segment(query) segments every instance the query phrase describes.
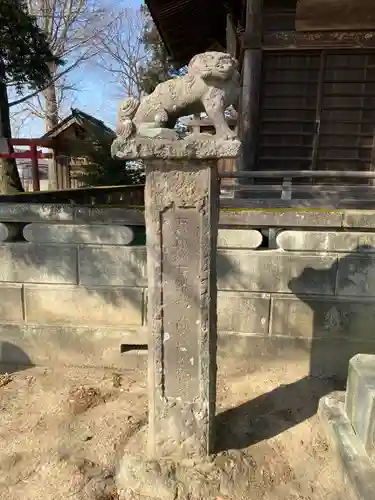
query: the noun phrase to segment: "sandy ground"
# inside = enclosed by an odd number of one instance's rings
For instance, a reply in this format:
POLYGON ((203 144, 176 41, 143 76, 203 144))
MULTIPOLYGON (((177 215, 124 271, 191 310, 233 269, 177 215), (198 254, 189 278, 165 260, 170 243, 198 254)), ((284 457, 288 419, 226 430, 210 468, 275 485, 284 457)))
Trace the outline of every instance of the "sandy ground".
MULTIPOLYGON (((146 498, 135 495, 119 496, 113 477, 118 458, 129 443, 132 452, 143 445, 147 429, 147 409, 146 374, 141 370, 118 374, 110 370, 71 368, 47 369, 34 367, 26 370, 14 371, 9 376, 0 375, 0 500, 115 500, 119 499, 136 500, 146 498)), ((303 368, 296 363, 275 362, 261 366, 249 374, 249 368, 233 361, 220 364, 220 373, 218 387, 218 455, 214 457, 215 467, 223 470, 222 477, 206 475, 206 485, 201 494, 180 494, 171 498, 198 500, 238 500, 242 498, 252 500, 337 500, 347 497, 339 468, 330 451, 315 413, 318 399, 335 388, 333 383, 303 377, 303 368)), ((203 474, 199 466, 194 474, 203 474)), ((186 484, 192 480, 187 472, 186 484)))

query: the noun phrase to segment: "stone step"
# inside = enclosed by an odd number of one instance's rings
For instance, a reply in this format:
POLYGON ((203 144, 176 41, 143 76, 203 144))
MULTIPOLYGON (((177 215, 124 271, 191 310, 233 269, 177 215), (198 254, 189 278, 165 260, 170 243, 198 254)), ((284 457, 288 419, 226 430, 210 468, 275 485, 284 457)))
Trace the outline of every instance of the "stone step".
POLYGON ((347 492, 348 496, 342 494, 339 499, 372 500, 375 498, 375 466, 370 460, 359 439, 347 417, 344 407, 345 394, 340 392, 334 392, 324 397, 319 401, 318 415, 326 434, 332 451, 338 460, 344 474, 344 481, 348 488, 347 492))
POLYGON ((375 462, 375 355, 359 354, 351 359, 349 363, 349 371, 346 395, 346 412, 356 434, 360 440, 372 462, 375 462))

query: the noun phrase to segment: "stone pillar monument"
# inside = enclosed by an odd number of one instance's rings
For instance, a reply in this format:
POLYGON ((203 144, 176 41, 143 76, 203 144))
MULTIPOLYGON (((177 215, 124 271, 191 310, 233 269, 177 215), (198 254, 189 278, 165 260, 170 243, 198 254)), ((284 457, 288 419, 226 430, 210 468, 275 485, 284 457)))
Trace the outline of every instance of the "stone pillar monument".
POLYGON ((219 211, 219 182, 217 170, 217 158, 234 157, 238 154, 239 145, 237 141, 220 141, 212 139, 196 142, 191 140, 177 141, 172 146, 167 143, 137 139, 137 156, 146 162, 145 212, 147 243, 149 360, 148 368, 149 422, 149 456, 154 457, 168 457, 179 458, 193 456, 205 456, 214 450, 214 423, 216 399, 216 358, 217 336, 216 318, 217 314, 216 263, 217 238, 219 211), (165 158, 167 151, 170 158, 165 158))
POLYGON ((216 396, 216 334, 216 246, 217 236, 219 191, 216 160, 171 160, 154 160, 147 165, 145 198, 148 271, 149 371, 149 451, 152 456, 171 456, 208 455, 212 450, 214 437, 213 430, 216 396))
POLYGON ((241 144, 235 139, 224 118, 224 105, 229 106, 236 97, 238 78, 235 61, 227 54, 213 52, 195 56, 189 66, 188 75, 160 84, 154 93, 139 102, 129 98, 120 106, 119 135, 112 147, 113 156, 129 159, 143 159, 146 169, 145 210, 147 240, 149 360, 148 369, 149 413, 149 456, 157 458, 179 458, 206 455, 213 451, 216 396, 217 295, 216 286, 216 246, 219 211, 219 185, 216 162, 222 158, 237 158, 241 144), (183 116, 192 104, 205 108, 215 125, 216 135, 193 134, 182 140, 178 138, 174 130, 165 127, 170 117, 183 116))

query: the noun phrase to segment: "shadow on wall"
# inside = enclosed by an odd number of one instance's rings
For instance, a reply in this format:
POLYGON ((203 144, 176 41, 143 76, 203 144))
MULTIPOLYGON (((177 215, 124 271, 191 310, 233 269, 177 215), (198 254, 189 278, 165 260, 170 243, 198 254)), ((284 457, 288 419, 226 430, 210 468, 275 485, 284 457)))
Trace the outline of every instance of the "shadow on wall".
MULTIPOLYGON (((271 438, 313 416, 316 412, 320 398, 335 390, 344 390, 349 360, 360 351, 375 352, 375 343, 366 345, 366 339, 360 334, 366 322, 367 332, 375 322, 375 309, 372 301, 368 306, 370 315, 364 314, 363 303, 359 298, 358 306, 348 308, 348 304, 345 300, 333 303, 328 300, 317 299, 299 293, 308 284, 326 282, 328 276, 335 270, 336 282, 336 291, 348 295, 366 296, 370 281, 374 279, 373 272, 375 247, 359 246, 353 253, 340 258, 340 272, 336 274, 338 263, 334 263, 330 269, 320 270, 306 267, 299 277, 290 280, 289 285, 290 291, 311 308, 313 315, 313 322, 310 358, 310 372, 308 376, 288 385, 282 385, 271 391, 236 407, 226 410, 217 416, 217 451, 245 448, 260 441, 271 438), (351 332, 358 332, 355 339, 349 337, 351 332), (356 265, 352 265, 354 257, 356 265)), ((371 286, 375 291, 375 283, 371 286)))
POLYGON ((375 294, 371 290, 375 290, 374 260, 375 248, 367 245, 360 245, 353 252, 342 257, 332 266, 331 270, 317 270, 307 266, 300 276, 290 281, 289 288, 301 301, 308 305, 313 315, 312 336, 310 358, 310 375, 316 377, 328 377, 339 382, 346 382, 349 360, 362 349, 372 353, 375 349, 375 345, 367 341, 375 341, 375 335, 369 339, 369 325, 373 324, 375 317, 374 301, 366 302, 366 298, 375 294), (336 299, 333 303, 328 296, 327 299, 314 299, 313 295, 308 296, 298 293, 300 287, 312 282, 320 283, 327 279, 332 269, 336 278, 335 289, 336 299))
POLYGON ((16 345, 6 341, 0 341, 0 374, 8 373, 8 374, 17 372, 18 371, 25 370, 34 366, 29 357, 21 348, 16 345))

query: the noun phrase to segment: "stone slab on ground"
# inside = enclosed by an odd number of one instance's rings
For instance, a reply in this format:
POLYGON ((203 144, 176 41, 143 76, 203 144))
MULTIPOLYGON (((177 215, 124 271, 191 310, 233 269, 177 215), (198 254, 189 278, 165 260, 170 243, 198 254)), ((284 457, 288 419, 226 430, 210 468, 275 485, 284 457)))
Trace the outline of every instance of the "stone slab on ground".
POLYGON ((375 497, 375 467, 371 462, 362 444, 360 439, 356 434, 345 411, 345 392, 334 392, 324 397, 320 400, 318 414, 323 425, 331 445, 342 467, 345 479, 350 488, 353 499, 364 500, 373 500, 375 497))
POLYGON ((363 445, 370 459, 375 464, 375 445, 374 441, 375 421, 375 356, 368 354, 358 354, 351 359, 349 363, 349 372, 346 396, 346 405, 345 410, 356 434, 363 445))

